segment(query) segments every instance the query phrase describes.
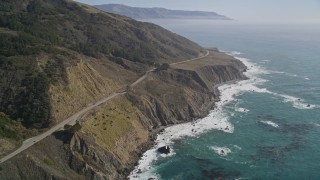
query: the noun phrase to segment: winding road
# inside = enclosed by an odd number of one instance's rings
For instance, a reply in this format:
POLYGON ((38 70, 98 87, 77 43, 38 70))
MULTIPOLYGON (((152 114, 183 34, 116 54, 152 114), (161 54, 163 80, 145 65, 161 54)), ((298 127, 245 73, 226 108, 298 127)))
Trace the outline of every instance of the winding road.
MULTIPOLYGON (((118 91, 98 101, 93 104, 90 105, 61 122, 53 127, 47 131, 37 136, 25 140, 21 146, 13 152, 0 159, 0 164, 10 159, 23 151, 27 149, 48 136, 59 130, 63 130, 65 125, 69 124, 70 125, 74 125, 76 122, 78 120, 86 113, 100 105, 117 97, 123 95, 127 93, 126 91, 118 91)), ((131 88, 135 86, 145 79, 148 75, 156 70, 156 68, 149 69, 146 73, 133 83, 130 86, 131 88)), ((209 55, 209 51, 207 49, 207 53, 205 55, 195 58, 175 63, 171 63, 170 65, 175 65, 185 63, 192 61, 201 59, 206 57, 209 55)))

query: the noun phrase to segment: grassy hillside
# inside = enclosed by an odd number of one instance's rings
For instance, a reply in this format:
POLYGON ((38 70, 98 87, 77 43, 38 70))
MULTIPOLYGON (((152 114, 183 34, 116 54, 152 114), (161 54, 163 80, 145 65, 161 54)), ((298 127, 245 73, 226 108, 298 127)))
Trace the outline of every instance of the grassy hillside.
POLYGON ((88 6, 65 0, 3 0, 0 4, 0 111, 4 112, 9 115, 11 119, 19 120, 25 126, 29 128, 46 128, 52 123, 52 112, 49 91, 51 85, 66 79, 66 68, 75 64, 74 55, 76 53, 95 59, 114 60, 115 57, 142 64, 149 65, 159 62, 171 62, 196 56, 203 50, 200 46, 184 38, 153 24, 138 22, 128 18, 112 14, 105 13, 88 6), (45 60, 38 57, 47 56, 45 60))

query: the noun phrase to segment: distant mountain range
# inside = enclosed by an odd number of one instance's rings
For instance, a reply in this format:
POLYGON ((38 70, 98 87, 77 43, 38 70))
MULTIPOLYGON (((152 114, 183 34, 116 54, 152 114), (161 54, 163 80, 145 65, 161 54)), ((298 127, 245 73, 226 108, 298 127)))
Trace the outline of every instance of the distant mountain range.
POLYGON ((134 19, 203 19, 224 20, 231 20, 230 18, 216 13, 215 12, 195 11, 173 10, 171 10, 163 8, 146 8, 132 7, 124 5, 116 4, 106 4, 102 5, 96 5, 95 7, 101 10, 108 12, 122 15, 130 17, 134 19))

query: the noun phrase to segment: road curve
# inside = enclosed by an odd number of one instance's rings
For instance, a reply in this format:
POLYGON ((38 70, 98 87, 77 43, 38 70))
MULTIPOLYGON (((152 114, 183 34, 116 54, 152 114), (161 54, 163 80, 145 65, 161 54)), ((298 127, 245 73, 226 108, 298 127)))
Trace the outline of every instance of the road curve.
POLYGON ((110 100, 126 93, 127 92, 116 92, 118 93, 113 93, 113 94, 99 101, 94 103, 94 104, 87 107, 76 113, 70 117, 56 125, 47 131, 42 134, 39 135, 31 138, 24 141, 21 147, 16 150, 8 155, 4 157, 0 160, 0 163, 2 163, 15 156, 21 152, 25 150, 33 145, 38 142, 50 135, 54 133, 55 131, 63 129, 66 124, 71 124, 71 125, 75 124, 76 120, 77 120, 83 115, 87 112, 104 103, 110 100))
POLYGON ((169 65, 174 65, 181 64, 192 61, 201 59, 207 57, 209 54, 210 53, 208 49, 206 53, 206 54, 202 56, 195 58, 183 61, 181 61, 176 63, 172 63, 169 65))
MULTIPOLYGON (((135 86, 145 79, 148 75, 150 73, 155 71, 156 69, 157 68, 153 68, 149 70, 142 76, 136 81, 130 85, 131 88, 135 86)), ((207 57, 209 55, 209 51, 207 50, 206 54, 202 56, 195 58, 179 62, 175 63, 168 64, 171 66, 172 65, 182 64, 188 62, 197 60, 207 57)))
MULTIPOLYGON (((102 104, 115 98, 122 95, 128 93, 125 91, 121 92, 116 92, 107 97, 104 98, 90 105, 78 112, 71 116, 65 120, 54 126, 52 128, 45 132, 37 136, 28 139, 23 142, 22 146, 13 152, 0 159, 0 164, 10 159, 18 154, 23 151, 27 149, 48 136, 59 130, 62 130, 66 124, 70 124, 71 125, 75 124, 78 119, 86 113, 91 110, 102 104)), ((135 86, 145 79, 149 73, 153 72, 157 69, 155 68, 151 68, 153 69, 148 70, 145 74, 133 83, 129 87, 133 87, 135 86)), ((180 64, 200 59, 208 56, 209 55, 209 51, 207 49, 207 53, 205 55, 195 58, 175 63, 171 63, 170 65, 173 65, 180 64)))

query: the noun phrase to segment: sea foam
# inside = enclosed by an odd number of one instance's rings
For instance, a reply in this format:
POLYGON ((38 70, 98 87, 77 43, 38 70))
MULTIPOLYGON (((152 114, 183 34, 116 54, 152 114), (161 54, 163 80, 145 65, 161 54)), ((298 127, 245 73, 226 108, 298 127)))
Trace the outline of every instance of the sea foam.
POLYGON ((212 146, 211 149, 215 151, 214 152, 221 156, 227 156, 230 152, 231 154, 231 150, 230 149, 226 147, 222 147, 212 146))
POLYGON ((241 108, 236 108, 235 111, 240 112, 246 113, 250 111, 249 109, 241 108))
POLYGON ((260 122, 274 127, 277 128, 279 127, 279 125, 271 121, 260 121, 260 122))
MULTIPOLYGON (((236 96, 244 92, 248 92, 265 93, 284 98, 283 102, 289 102, 293 104, 293 107, 301 109, 303 108, 307 109, 316 107, 315 105, 311 105, 305 104, 303 100, 291 96, 274 93, 265 88, 260 88, 257 86, 267 82, 267 80, 260 78, 258 74, 269 74, 271 73, 262 68, 255 63, 251 62, 248 58, 236 57, 242 53, 235 51, 231 52, 224 52, 238 59, 247 66, 247 71, 243 73, 250 79, 240 81, 233 84, 225 84, 218 87, 220 94, 220 101, 216 103, 216 108, 210 112, 208 116, 193 122, 175 125, 166 128, 162 133, 158 134, 154 147, 144 153, 138 164, 128 177, 131 179, 147 179, 151 177, 157 179, 159 179, 152 164, 156 159, 175 155, 174 150, 172 146, 175 140, 187 137, 196 137, 203 133, 214 129, 226 132, 227 133, 233 133, 234 127, 228 120, 229 116, 224 111, 221 107, 234 100, 236 96), (166 156, 160 155, 157 151, 158 148, 166 145, 170 146, 173 152, 166 156)), ((269 125, 277 126, 278 125, 272 122, 268 122, 269 125)), ((239 111, 249 111, 243 108, 244 109, 238 109, 239 111)), ((230 152, 226 149, 227 152, 230 152)))
MULTIPOLYGON (((161 158, 161 156, 157 151, 158 148, 166 145, 170 146, 173 151, 172 146, 175 140, 187 137, 194 137, 198 136, 203 133, 214 129, 226 132, 227 133, 233 133, 234 127, 228 120, 228 115, 221 109, 224 105, 234 100, 235 96, 240 94, 246 91, 252 91, 264 93, 269 92, 265 89, 256 87, 254 84, 257 84, 265 82, 265 80, 257 77, 256 74, 266 72, 255 64, 251 63, 249 59, 239 57, 238 59, 244 63, 248 67, 249 67, 245 74, 250 79, 246 80, 240 81, 234 84, 225 84, 218 87, 220 94, 220 101, 216 103, 216 108, 210 112, 208 116, 193 122, 175 125, 167 128, 161 133, 157 137, 154 147, 144 153, 138 164, 128 177, 131 179, 146 179, 157 176, 154 172, 154 168, 152 167, 152 163, 159 158, 161 158)), ((231 53, 238 55, 242 53, 236 52, 231 53)), ((226 153, 230 152, 226 148, 226 153)), ((171 156, 175 154, 173 153, 168 155, 171 156)), ((246 112, 248 110, 242 109, 246 112)))
POLYGON ((248 67, 250 67, 248 72, 244 74, 251 79, 244 81, 240 81, 239 83, 240 87, 242 82, 243 83, 247 85, 241 89, 243 90, 241 91, 250 91, 259 93, 263 93, 270 94, 276 97, 279 97, 283 99, 282 102, 292 104, 293 107, 297 109, 302 109, 307 110, 309 109, 320 108, 320 106, 315 104, 311 104, 307 103, 304 99, 284 94, 280 94, 278 93, 272 92, 265 88, 260 88, 255 85, 258 85, 268 81, 266 80, 258 77, 257 75, 262 74, 273 74, 271 73, 283 74, 283 73, 290 76, 297 77, 297 75, 283 72, 273 71, 268 71, 262 68, 256 64, 249 61, 251 60, 242 57, 238 57, 233 54, 229 52, 230 53, 226 52, 230 55, 234 55, 233 56, 241 61, 248 67), (246 82, 251 80, 251 83, 246 82))

